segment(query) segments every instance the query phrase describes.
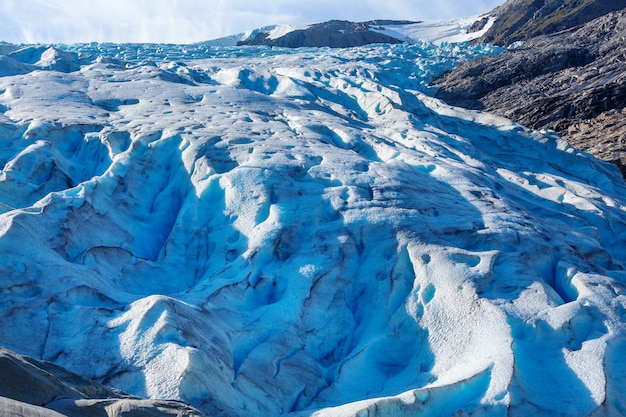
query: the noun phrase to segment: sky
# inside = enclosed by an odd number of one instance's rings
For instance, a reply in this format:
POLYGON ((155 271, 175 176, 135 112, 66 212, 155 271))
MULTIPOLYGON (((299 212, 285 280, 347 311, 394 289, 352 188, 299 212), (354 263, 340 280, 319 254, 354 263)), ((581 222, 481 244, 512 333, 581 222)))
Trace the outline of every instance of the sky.
POLYGON ((270 0, 0 0, 0 40, 13 43, 145 42, 162 43, 191 43, 214 39, 273 24, 292 23, 313 23, 336 19, 359 21, 378 19, 427 20, 470 16, 484 13, 503 3, 503 0, 270 0))

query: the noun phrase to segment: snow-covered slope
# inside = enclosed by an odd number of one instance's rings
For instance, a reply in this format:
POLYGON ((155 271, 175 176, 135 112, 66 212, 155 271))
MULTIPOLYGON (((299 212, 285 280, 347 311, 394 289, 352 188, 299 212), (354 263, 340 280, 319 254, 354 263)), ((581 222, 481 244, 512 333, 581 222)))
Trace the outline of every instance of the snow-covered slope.
POLYGON ((494 17, 486 16, 472 16, 472 17, 442 20, 431 20, 409 24, 389 25, 384 25, 374 29, 389 36, 411 43, 425 41, 437 44, 450 43, 459 43, 471 41, 479 38, 485 34, 495 21, 494 17), (473 31, 472 28, 477 22, 481 22, 485 18, 485 22, 473 31))
POLYGON ((235 49, 157 45, 82 45, 75 52, 31 47, 1 57, 0 100, 0 345, 59 365, 136 395, 187 401, 212 416, 354 416, 477 415, 619 415, 626 407, 625 361, 626 337, 626 188, 616 169, 573 149, 553 135, 530 131, 503 118, 449 107, 429 96, 428 80, 466 58, 494 52, 485 47, 420 44, 329 50, 235 49))

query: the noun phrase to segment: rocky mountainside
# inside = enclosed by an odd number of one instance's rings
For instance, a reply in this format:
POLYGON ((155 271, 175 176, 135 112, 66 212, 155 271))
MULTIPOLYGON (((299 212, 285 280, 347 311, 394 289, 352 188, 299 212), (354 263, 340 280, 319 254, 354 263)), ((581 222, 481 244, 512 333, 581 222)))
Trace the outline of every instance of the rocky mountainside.
POLYGON ((493 112, 536 129, 551 129, 557 131, 565 140, 603 160, 616 162, 626 176, 626 118, 623 113, 626 102, 626 81, 624 43, 626 36, 626 10, 606 14, 584 25, 549 35, 543 35, 530 39, 521 46, 498 55, 470 61, 434 81, 440 88, 436 95, 450 104, 493 112))
POLYGON ((482 38, 481 41, 503 46, 507 46, 514 42, 527 40, 537 36, 556 32, 584 24, 607 13, 620 10, 626 6, 626 0, 509 0, 501 6, 495 9, 491 14, 497 16, 497 20, 482 38))
POLYGON ((77 374, 70 372, 59 366, 19 355, 9 350, 0 347, 0 417, 34 416, 41 417, 77 417, 81 416, 108 417, 165 417, 169 416, 184 417, 198 417, 203 414, 180 401, 147 400, 128 395, 118 390, 112 389, 77 374))

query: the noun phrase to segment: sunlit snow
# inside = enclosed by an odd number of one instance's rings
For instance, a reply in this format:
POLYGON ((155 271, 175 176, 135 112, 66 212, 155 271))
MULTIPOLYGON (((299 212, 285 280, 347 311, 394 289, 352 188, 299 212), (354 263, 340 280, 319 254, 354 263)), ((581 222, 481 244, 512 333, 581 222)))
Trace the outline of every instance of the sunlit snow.
MULTIPOLYGON (((495 23, 495 18, 481 15, 462 18, 423 21, 412 23, 397 22, 393 24, 371 25, 370 30, 381 33, 408 43, 416 43, 429 42, 439 45, 446 43, 461 43, 470 41, 480 38, 495 23), (482 29, 474 32, 469 31, 472 24, 484 18, 488 18, 487 22, 482 29)), ((269 40, 277 39, 297 30, 305 30, 312 25, 306 24, 284 24, 280 25, 273 25, 255 29, 239 34, 202 42, 201 45, 220 46, 235 46, 238 42, 250 40, 260 33, 266 33, 269 40)))
POLYGON ((617 169, 572 148, 552 134, 532 131, 496 116, 452 108, 431 97, 433 77, 467 58, 498 52, 486 46, 417 44, 343 49, 212 48, 207 46, 86 44, 55 48, 3 46, 0 68, 0 345, 65 367, 136 395, 185 400, 212 416, 322 416, 539 415, 559 416, 618 415, 626 409, 623 354, 626 347, 626 188, 617 169))
POLYGON ((385 25, 378 27, 374 27, 373 30, 410 43, 424 41, 431 42, 436 44, 451 43, 459 43, 471 41, 479 38, 485 34, 495 21, 495 17, 486 17, 488 20, 483 28, 474 32, 470 32, 469 29, 475 22, 481 20, 484 16, 473 16, 471 17, 457 19, 435 20, 424 21, 410 24, 385 25))

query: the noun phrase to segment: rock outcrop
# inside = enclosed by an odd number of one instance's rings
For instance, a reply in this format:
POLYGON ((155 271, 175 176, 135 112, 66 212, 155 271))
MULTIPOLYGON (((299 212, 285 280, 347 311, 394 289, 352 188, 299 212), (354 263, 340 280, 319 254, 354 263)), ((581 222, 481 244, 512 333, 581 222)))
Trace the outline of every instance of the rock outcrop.
POLYGON ((4 348, 0 348, 0 417, 32 416, 41 417, 80 417, 84 416, 105 417, 164 417, 168 416, 187 417, 201 416, 200 412, 183 403, 176 401, 145 400, 102 385, 51 363, 39 361, 19 355, 4 348))
POLYGON ((623 47, 626 36, 626 10, 605 15, 582 26, 557 33, 533 38, 521 46, 498 55, 470 61, 437 79, 434 83, 440 87, 437 96, 450 104, 493 112, 535 129, 551 129, 560 133, 565 140, 603 160, 617 162, 625 176, 626 152, 626 119, 623 114, 626 103, 626 74, 623 69, 626 58, 623 47))

